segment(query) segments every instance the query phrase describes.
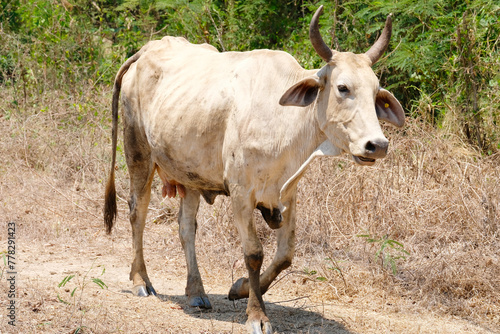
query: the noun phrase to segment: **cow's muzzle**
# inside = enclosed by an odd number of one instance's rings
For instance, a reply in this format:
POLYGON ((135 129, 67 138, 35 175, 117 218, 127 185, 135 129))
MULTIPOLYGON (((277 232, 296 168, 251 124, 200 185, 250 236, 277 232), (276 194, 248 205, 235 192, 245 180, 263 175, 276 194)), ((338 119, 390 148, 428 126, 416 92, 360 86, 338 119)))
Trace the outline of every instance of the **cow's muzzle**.
POLYGON ((375 163, 376 159, 383 158, 387 155, 389 141, 385 138, 380 139, 368 140, 364 146, 363 154, 359 155, 353 155, 354 161, 361 165, 372 165, 375 163))
POLYGON ((368 140, 364 146, 364 151, 362 155, 363 157, 368 158, 375 159, 384 158, 387 154, 389 143, 389 142, 386 138, 382 138, 380 139, 368 140))

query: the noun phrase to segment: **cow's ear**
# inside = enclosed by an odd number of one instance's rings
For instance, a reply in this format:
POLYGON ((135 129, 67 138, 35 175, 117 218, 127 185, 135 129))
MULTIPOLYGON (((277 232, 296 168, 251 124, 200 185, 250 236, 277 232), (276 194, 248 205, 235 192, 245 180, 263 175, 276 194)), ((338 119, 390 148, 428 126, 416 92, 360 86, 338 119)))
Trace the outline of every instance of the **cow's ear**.
POLYGON ((376 107, 376 112, 379 119, 386 121, 398 127, 403 127, 405 120, 405 116, 404 111, 401 105, 397 99, 388 91, 382 88, 380 88, 378 93, 377 93, 375 105, 376 107))
POLYGON ((309 105, 314 102, 322 85, 318 77, 314 76, 315 77, 309 77, 302 80, 288 89, 283 95, 278 103, 283 106, 297 106, 304 107, 309 105))

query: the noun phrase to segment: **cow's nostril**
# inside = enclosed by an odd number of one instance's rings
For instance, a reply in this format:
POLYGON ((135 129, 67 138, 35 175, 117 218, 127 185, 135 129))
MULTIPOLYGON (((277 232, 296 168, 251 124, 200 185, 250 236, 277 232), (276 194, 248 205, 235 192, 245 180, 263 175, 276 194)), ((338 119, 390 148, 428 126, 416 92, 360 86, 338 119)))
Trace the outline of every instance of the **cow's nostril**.
POLYGON ((376 145, 375 145, 370 141, 369 140, 365 147, 366 151, 369 153, 375 153, 377 148, 376 145))
POLYGON ((365 155, 366 157, 375 158, 381 158, 385 156, 387 154, 388 142, 387 140, 369 140, 365 145, 365 155))

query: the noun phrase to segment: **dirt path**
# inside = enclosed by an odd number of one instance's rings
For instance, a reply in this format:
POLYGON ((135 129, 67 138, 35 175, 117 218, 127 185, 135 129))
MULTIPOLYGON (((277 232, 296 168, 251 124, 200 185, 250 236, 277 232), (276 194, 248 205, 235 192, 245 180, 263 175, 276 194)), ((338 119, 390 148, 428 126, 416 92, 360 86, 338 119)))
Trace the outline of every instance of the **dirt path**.
MULTIPOLYGON (((207 292, 214 307, 212 311, 202 311, 186 306, 184 297, 185 271, 182 254, 171 250, 180 247, 176 239, 167 244, 166 239, 157 236, 172 234, 176 225, 151 225, 146 232, 148 239, 147 263, 151 279, 159 294, 158 298, 136 298, 130 292, 131 284, 128 279, 130 250, 127 226, 121 221, 113 236, 107 237, 95 223, 72 232, 81 234, 50 239, 38 239, 34 243, 19 236, 17 257, 20 261, 17 278, 18 308, 16 331, 6 323, 5 310, 0 317, 0 333, 39 333, 70 333, 81 327, 84 333, 155 333, 159 332, 176 333, 244 333, 246 301, 230 302, 226 296, 231 280, 229 273, 220 271, 209 273, 210 268, 217 268, 211 257, 200 259, 207 292), (91 278, 99 278, 107 285, 107 289, 101 289, 91 278), (63 288, 57 285, 68 275, 75 275, 63 288), (70 294, 75 288, 74 299, 70 294)), ((399 312, 396 307, 374 310, 359 301, 354 303, 324 300, 315 283, 303 283, 300 275, 291 273, 265 295, 266 307, 276 333, 487 333, 485 329, 460 319, 438 316, 431 313, 417 313, 399 312)), ((5 277, 3 277, 1 295, 6 296, 5 277)), ((26 228, 25 223, 17 223, 21 231, 26 228)), ((7 305, 2 297, 2 310, 7 305)))

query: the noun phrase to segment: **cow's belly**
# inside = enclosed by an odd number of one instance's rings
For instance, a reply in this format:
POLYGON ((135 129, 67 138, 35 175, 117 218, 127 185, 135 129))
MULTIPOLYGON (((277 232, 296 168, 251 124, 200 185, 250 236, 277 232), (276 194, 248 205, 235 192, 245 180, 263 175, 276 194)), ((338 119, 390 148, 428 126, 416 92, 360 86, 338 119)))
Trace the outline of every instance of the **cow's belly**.
POLYGON ((216 191, 221 191, 225 190, 224 185, 222 168, 218 167, 219 163, 215 161, 205 160, 200 160, 201 152, 198 157, 185 154, 181 157, 179 157, 176 149, 168 148, 157 148, 153 148, 152 156, 153 160, 158 166, 169 182, 181 184, 188 188, 201 190, 216 191))

